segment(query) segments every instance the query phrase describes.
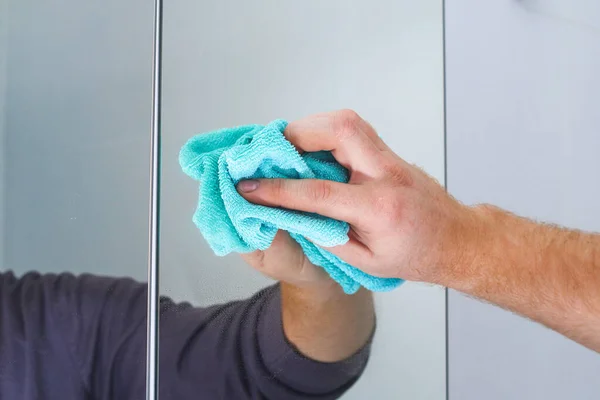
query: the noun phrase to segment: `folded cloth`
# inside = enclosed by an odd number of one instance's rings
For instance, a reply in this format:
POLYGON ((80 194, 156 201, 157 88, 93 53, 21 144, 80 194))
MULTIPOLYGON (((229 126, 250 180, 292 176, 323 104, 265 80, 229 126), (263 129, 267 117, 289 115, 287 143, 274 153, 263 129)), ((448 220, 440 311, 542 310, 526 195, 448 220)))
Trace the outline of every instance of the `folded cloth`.
POLYGON ((220 130, 195 136, 186 143, 181 150, 179 160, 181 167, 186 174, 200 182, 199 203, 192 219, 215 253, 221 257, 232 252, 245 253, 269 248, 278 229, 288 231, 291 237, 299 243, 308 259, 314 264, 323 268, 349 294, 356 292, 362 286, 373 291, 389 291, 403 283, 401 279, 383 278, 372 276, 350 265, 321 247, 331 247, 345 244, 348 240, 349 225, 345 222, 332 219, 317 214, 263 206, 248 202, 236 190, 237 182, 246 179, 275 178, 302 179, 313 178, 347 182, 349 178, 347 170, 334 159, 330 152, 316 152, 299 154, 294 147, 282 134, 288 122, 281 120, 276 120, 267 125, 249 125, 220 130))

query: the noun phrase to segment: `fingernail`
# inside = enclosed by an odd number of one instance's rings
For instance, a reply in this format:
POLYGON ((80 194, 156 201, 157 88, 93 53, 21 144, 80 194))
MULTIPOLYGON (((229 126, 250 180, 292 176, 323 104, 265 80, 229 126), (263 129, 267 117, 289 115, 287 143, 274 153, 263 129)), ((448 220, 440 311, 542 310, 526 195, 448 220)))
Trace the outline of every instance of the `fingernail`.
POLYGON ((243 180, 245 181, 240 181, 237 186, 239 191, 246 193, 252 192, 253 191, 257 189, 259 185, 259 181, 255 180, 243 180))

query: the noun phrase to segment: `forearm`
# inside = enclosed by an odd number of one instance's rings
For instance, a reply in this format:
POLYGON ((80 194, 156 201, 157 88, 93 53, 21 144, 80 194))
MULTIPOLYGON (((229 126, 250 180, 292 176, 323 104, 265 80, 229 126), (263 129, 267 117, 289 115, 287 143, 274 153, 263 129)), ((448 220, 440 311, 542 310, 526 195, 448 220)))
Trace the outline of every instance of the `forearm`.
POLYGON ((334 362, 343 360, 354 354, 366 344, 373 332, 375 321, 373 301, 371 293, 363 289, 352 295, 345 294, 339 285, 333 283, 329 285, 306 288, 300 288, 285 283, 281 283, 282 303, 282 315, 284 331, 287 338, 302 354, 314 360, 325 362, 334 362))
POLYGON ((472 237, 473 250, 464 258, 464 263, 456 267, 446 283, 450 287, 498 305, 539 322, 596 351, 600 351, 600 236, 538 223, 515 216, 493 207, 483 206, 474 209, 480 222, 472 237))

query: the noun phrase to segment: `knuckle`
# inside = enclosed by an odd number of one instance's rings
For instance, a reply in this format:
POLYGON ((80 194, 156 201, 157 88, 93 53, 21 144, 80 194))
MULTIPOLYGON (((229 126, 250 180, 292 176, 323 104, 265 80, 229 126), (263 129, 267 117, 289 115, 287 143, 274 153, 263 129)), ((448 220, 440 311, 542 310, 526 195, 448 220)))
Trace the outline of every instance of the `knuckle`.
POLYGON ((329 201, 331 197, 332 191, 331 186, 325 181, 317 181, 309 183, 305 189, 309 200, 316 203, 320 203, 329 201))
POLYGON ((253 251, 255 252, 244 254, 243 253, 242 258, 249 264, 256 269, 262 272, 265 268, 265 253, 262 251, 253 251))
POLYGON ((285 199, 286 192, 283 179, 273 179, 269 181, 269 185, 268 196, 273 200, 278 203, 285 199))
POLYGON ((359 126, 361 121, 361 117, 354 110, 345 109, 337 112, 334 117, 334 124, 333 129, 336 136, 341 140, 346 139, 355 135, 360 132, 359 126))
POLYGON ((414 185, 414 179, 411 172, 409 168, 406 168, 396 162, 385 162, 382 166, 385 176, 388 177, 396 183, 400 184, 400 185, 409 187, 414 185))

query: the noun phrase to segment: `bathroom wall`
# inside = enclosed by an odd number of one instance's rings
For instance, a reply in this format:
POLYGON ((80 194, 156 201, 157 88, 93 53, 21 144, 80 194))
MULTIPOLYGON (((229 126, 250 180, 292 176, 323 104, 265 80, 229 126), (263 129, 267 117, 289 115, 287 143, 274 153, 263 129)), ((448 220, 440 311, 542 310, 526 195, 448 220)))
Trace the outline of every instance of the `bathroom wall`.
MULTIPOLYGON (((255 2, 232 1, 204 2, 187 0, 165 4, 164 21, 163 173, 161 220, 161 284, 164 293, 199 304, 207 304, 245 297, 271 282, 232 255, 222 258, 214 256, 191 220, 197 201, 198 185, 181 172, 177 160, 179 149, 191 135, 214 129, 248 123, 265 123, 276 118, 296 119, 312 113, 352 107, 373 124, 394 150, 407 159, 420 165, 442 182, 444 175, 442 5, 441 0, 371 2, 366 0, 285 2, 266 0, 255 2)), ((378 333, 370 365, 363 377, 344 399, 443 399, 445 395, 445 306, 443 289, 410 283, 393 292, 377 296, 378 333)))
MULTIPOLYGON (((450 192, 467 203, 489 202, 526 216, 585 230, 600 231, 600 159, 597 154, 600 147, 600 45, 600 3, 593 0, 518 0, 446 0, 447 108, 447 184, 450 192)), ((449 383, 451 400, 558 399, 597 399, 600 392, 600 356, 539 325, 494 307, 451 292, 449 298, 449 383)))
POLYGON ((10 2, 7 9, 0 15, 9 34, 9 58, 1 58, 8 72, 5 90, 0 91, 5 96, 7 121, 5 135, 5 223, 5 267, 21 273, 28 270, 90 272, 111 275, 127 275, 142 279, 146 277, 147 241, 148 172, 153 4, 139 0, 124 2, 113 0, 101 2, 19 0, 10 2))

